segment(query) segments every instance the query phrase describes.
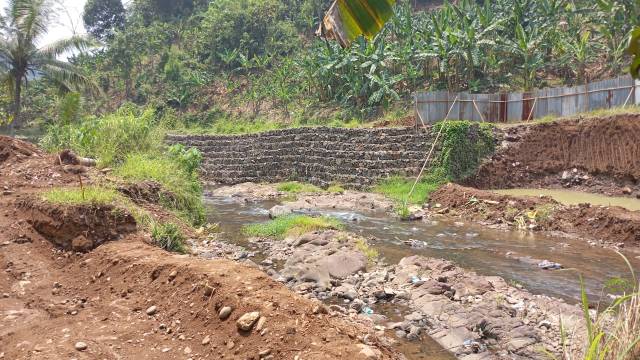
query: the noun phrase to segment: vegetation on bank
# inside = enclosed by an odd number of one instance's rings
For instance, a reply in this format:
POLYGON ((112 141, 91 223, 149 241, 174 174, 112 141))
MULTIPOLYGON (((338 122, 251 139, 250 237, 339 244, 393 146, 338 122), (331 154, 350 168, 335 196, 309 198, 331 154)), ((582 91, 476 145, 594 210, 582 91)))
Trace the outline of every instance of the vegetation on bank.
MULTIPOLYGON (((562 337, 561 341, 562 353, 561 359, 582 359, 587 360, 602 359, 634 360, 640 358, 640 284, 631 265, 626 257, 619 253, 629 267, 632 278, 631 282, 623 281, 626 285, 619 287, 620 293, 611 304, 599 310, 592 315, 591 308, 583 283, 582 282, 581 301, 585 326, 581 333, 572 333, 572 329, 565 328, 561 318, 561 327, 562 337), (579 344, 576 339, 583 342, 579 344)), ((556 359, 553 355, 548 354, 551 358, 556 359)))
POLYGON ((185 237, 179 227, 173 223, 155 223, 151 229, 151 236, 155 245, 167 251, 181 253, 183 254, 187 252, 188 247, 185 243, 185 237))
POLYGON ((202 189, 198 176, 198 168, 202 160, 201 154, 195 149, 187 149, 178 144, 168 148, 164 142, 167 125, 175 119, 150 110, 139 111, 133 107, 126 107, 115 113, 102 117, 92 117, 67 123, 49 125, 40 145, 52 152, 64 149, 71 149, 80 155, 97 159, 99 166, 112 168, 115 175, 119 178, 129 182, 137 182, 145 180, 152 180, 161 184, 170 196, 161 195, 161 203, 195 225, 204 223, 204 207, 202 203, 202 189))
MULTIPOLYGON (((109 114, 128 102, 162 112, 176 112, 193 131, 220 133, 246 133, 286 127, 337 123, 346 126, 396 112, 410 112, 411 93, 418 90, 438 90, 484 92, 521 90, 536 87, 579 84, 624 73, 627 62, 624 53, 628 33, 639 20, 637 6, 631 1, 576 1, 560 0, 476 1, 466 0, 418 11, 412 8, 412 1, 398 0, 394 16, 373 40, 357 39, 351 48, 343 49, 336 43, 319 40, 313 34, 322 15, 331 2, 322 0, 214 1, 189 1, 172 4, 155 0, 135 0, 126 8, 117 0, 102 8, 97 0, 86 3, 85 24, 90 33, 105 44, 99 50, 73 53, 68 61, 90 82, 99 85, 101 92, 91 92, 88 87, 66 86, 63 92, 52 77, 34 78, 23 92, 23 120, 38 124, 63 122, 70 117, 82 119, 91 114, 109 114)), ((12 98, 0 96, 0 108, 10 114, 12 98)))
POLYGON ((296 181, 291 182, 287 182, 281 183, 276 186, 276 190, 284 192, 293 194, 306 193, 319 193, 325 191, 317 186, 311 184, 298 182, 296 181))
POLYGON ((77 205, 114 205, 123 202, 123 196, 114 189, 97 186, 89 186, 82 188, 55 188, 47 191, 42 194, 43 199, 48 202, 53 204, 68 205, 74 206, 77 205))
POLYGON ((495 152, 495 141, 493 125, 484 123, 479 124, 468 121, 448 121, 437 123, 434 127, 432 136, 434 140, 437 133, 442 133, 438 144, 436 145, 437 151, 424 173, 411 192, 416 179, 400 176, 394 176, 381 181, 371 190, 382 194, 396 201, 399 206, 398 210, 401 215, 407 215, 406 205, 420 205, 428 201, 430 194, 449 181, 461 180, 473 174, 483 159, 495 152))
POLYGON ((303 215, 288 215, 273 219, 265 223, 246 225, 243 230, 246 235, 260 237, 272 237, 281 239, 290 236, 297 236, 308 232, 331 229, 339 230, 344 228, 344 225, 337 219, 330 217, 314 217, 303 215))

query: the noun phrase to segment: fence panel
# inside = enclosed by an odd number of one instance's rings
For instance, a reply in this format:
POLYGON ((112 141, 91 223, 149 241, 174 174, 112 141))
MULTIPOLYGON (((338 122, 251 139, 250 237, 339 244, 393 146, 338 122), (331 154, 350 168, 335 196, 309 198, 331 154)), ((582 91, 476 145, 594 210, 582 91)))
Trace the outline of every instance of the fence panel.
POLYGON ((466 92, 458 93, 450 93, 445 91, 427 92, 419 92, 415 94, 416 108, 419 117, 426 123, 432 123, 443 120, 451 108, 449 119, 454 120, 463 120, 497 122, 515 122, 531 120, 551 115, 556 116, 568 116, 591 110, 604 109, 625 105, 640 104, 640 92, 635 90, 640 84, 627 75, 617 78, 600 81, 573 87, 545 88, 523 93, 471 94, 466 92), (459 101, 453 103, 456 96, 459 101))

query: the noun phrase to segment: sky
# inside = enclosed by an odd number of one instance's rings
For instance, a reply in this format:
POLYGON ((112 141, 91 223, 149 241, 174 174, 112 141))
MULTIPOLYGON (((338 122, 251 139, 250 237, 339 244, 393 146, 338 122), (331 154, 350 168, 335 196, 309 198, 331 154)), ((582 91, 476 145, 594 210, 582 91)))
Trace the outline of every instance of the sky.
MULTIPOLYGON (((60 39, 66 38, 74 34, 81 34, 85 33, 82 20, 82 13, 86 0, 54 0, 58 9, 57 13, 57 17, 54 21, 49 32, 41 41, 42 45, 50 43, 60 39)), ((4 9, 7 6, 8 0, 0 0, 0 8, 4 9)))

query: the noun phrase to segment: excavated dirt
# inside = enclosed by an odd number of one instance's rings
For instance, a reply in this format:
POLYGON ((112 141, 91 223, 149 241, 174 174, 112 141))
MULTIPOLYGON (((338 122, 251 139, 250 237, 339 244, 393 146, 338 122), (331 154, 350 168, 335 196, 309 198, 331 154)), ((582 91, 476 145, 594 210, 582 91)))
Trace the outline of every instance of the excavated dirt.
POLYGON ((495 155, 481 166, 476 175, 464 182, 467 185, 484 189, 546 187, 562 187, 614 195, 623 195, 640 196, 640 115, 625 114, 601 118, 575 119, 532 125, 525 125, 507 128, 502 136, 502 144, 495 155))
POLYGON ((565 206, 548 197, 515 197, 497 194, 489 191, 475 189, 453 184, 447 184, 432 194, 430 199, 432 210, 438 213, 477 221, 487 225, 507 227, 523 227, 527 230, 542 231, 557 231, 569 234, 577 235, 585 239, 608 245, 629 247, 636 248, 640 247, 640 212, 631 211, 618 207, 593 206, 586 204, 575 206, 565 206))
POLYGON ((35 154, 42 155, 41 151, 31 144, 8 137, 4 136, 0 136, 0 164, 9 160, 16 161, 20 161, 35 154))
MULTIPOLYGON (((4 187, 0 201, 0 359, 341 359, 400 359, 399 355, 384 344, 371 328, 346 321, 343 317, 329 314, 321 304, 298 296, 260 271, 242 264, 225 260, 203 260, 187 255, 173 255, 150 245, 148 235, 134 231, 135 223, 130 215, 107 207, 59 207, 43 204, 36 193, 53 186, 75 186, 77 175, 68 174, 49 156, 37 150, 26 154, 23 149, 35 149, 28 144, 2 139, 5 160, 0 164, 0 184, 4 187), (65 251, 56 245, 66 247, 79 237, 100 246, 87 254, 65 251), (237 321, 250 312, 259 312, 257 322, 246 331, 240 330, 237 321), (225 307, 232 309, 229 317, 221 320, 219 313, 225 307)), ((160 218, 170 216, 165 213, 156 213, 157 207, 144 207, 160 218)), ((105 176, 89 170, 86 176, 105 176)))
POLYGON ((105 242, 119 239, 125 235, 135 232, 137 228, 136 222, 132 215, 126 210, 112 205, 67 206, 54 205, 31 197, 17 202, 16 207, 21 212, 20 217, 25 219, 38 233, 54 244, 66 250, 81 251, 88 251, 93 249, 105 242))

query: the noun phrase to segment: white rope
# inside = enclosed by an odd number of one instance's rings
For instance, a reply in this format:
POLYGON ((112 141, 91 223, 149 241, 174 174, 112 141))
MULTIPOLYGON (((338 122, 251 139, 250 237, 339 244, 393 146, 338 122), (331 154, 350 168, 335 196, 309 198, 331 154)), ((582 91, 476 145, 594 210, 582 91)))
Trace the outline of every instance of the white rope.
POLYGON ((438 141, 440 137, 451 112, 453 108, 458 100, 458 96, 456 96, 444 120, 443 121, 441 126, 433 143, 426 159, 419 174, 418 175, 410 191, 405 199, 404 206, 406 208, 409 199, 413 193, 423 174, 427 166, 430 162, 433 152, 438 141))

